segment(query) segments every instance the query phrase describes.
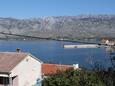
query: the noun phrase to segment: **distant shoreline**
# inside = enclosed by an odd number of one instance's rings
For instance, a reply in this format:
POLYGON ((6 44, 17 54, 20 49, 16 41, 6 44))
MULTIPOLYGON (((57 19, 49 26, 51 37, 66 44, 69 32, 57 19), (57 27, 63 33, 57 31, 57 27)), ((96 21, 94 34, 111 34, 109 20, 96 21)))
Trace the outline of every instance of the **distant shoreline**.
POLYGON ((59 41, 70 42, 74 42, 88 44, 95 44, 99 43, 100 40, 98 38, 88 39, 67 39, 53 38, 0 38, 0 40, 11 40, 24 41, 29 41, 42 40, 50 40, 59 41), (90 40, 95 40, 93 41, 90 40))

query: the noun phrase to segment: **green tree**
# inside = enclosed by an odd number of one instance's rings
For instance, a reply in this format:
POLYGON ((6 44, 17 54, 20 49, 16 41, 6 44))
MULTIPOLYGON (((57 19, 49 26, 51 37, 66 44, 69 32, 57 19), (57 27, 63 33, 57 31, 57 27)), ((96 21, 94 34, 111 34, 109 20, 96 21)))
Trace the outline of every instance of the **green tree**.
POLYGON ((99 72, 87 71, 83 70, 79 71, 75 70, 68 70, 64 72, 58 72, 57 74, 46 76, 48 77, 44 79, 43 82, 43 86, 114 86, 114 82, 115 82, 112 78, 114 76, 108 75, 106 73, 104 72, 99 72), (104 74, 105 74, 103 78, 102 75, 103 77, 103 73, 104 74), (109 79, 108 81, 107 77, 107 75, 109 79))

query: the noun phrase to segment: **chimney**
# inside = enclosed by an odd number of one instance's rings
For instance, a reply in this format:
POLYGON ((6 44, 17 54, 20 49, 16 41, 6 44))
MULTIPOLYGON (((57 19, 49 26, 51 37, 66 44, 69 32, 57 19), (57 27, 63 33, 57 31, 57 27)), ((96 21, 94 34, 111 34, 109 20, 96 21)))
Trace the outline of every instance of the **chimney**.
POLYGON ((20 48, 17 48, 16 51, 17 52, 19 53, 20 52, 20 48))

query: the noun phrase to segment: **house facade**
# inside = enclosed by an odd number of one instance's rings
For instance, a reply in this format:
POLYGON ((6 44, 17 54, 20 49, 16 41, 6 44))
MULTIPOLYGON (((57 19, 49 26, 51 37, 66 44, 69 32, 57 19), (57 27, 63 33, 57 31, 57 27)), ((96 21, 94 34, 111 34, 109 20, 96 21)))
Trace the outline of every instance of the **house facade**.
POLYGON ((42 82, 42 81, 46 76, 57 73, 59 71, 65 71, 69 69, 75 69, 79 70, 79 68, 78 64, 72 65, 68 65, 56 64, 52 64, 44 63, 40 60, 32 55, 28 53, 19 52, 19 51, 17 52, 0 52, 0 86, 41 86, 42 82))
POLYGON ((40 86, 39 81, 39 79, 40 81, 42 77, 41 76, 42 72, 41 74, 41 67, 42 61, 41 61, 37 58, 28 53, 14 52, 1 52, 0 55, 0 86, 34 86, 35 84, 39 84, 40 86))

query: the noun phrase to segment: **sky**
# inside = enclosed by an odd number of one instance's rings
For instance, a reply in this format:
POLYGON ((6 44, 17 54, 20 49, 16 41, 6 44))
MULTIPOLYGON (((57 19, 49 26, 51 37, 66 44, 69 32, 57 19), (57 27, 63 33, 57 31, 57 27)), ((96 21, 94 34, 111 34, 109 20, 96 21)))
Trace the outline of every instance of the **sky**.
POLYGON ((114 15, 115 13, 115 0, 0 0, 0 17, 5 17, 22 18, 32 18, 36 17, 51 16, 70 16, 83 15, 88 14, 86 15, 93 14, 110 14, 114 15))

